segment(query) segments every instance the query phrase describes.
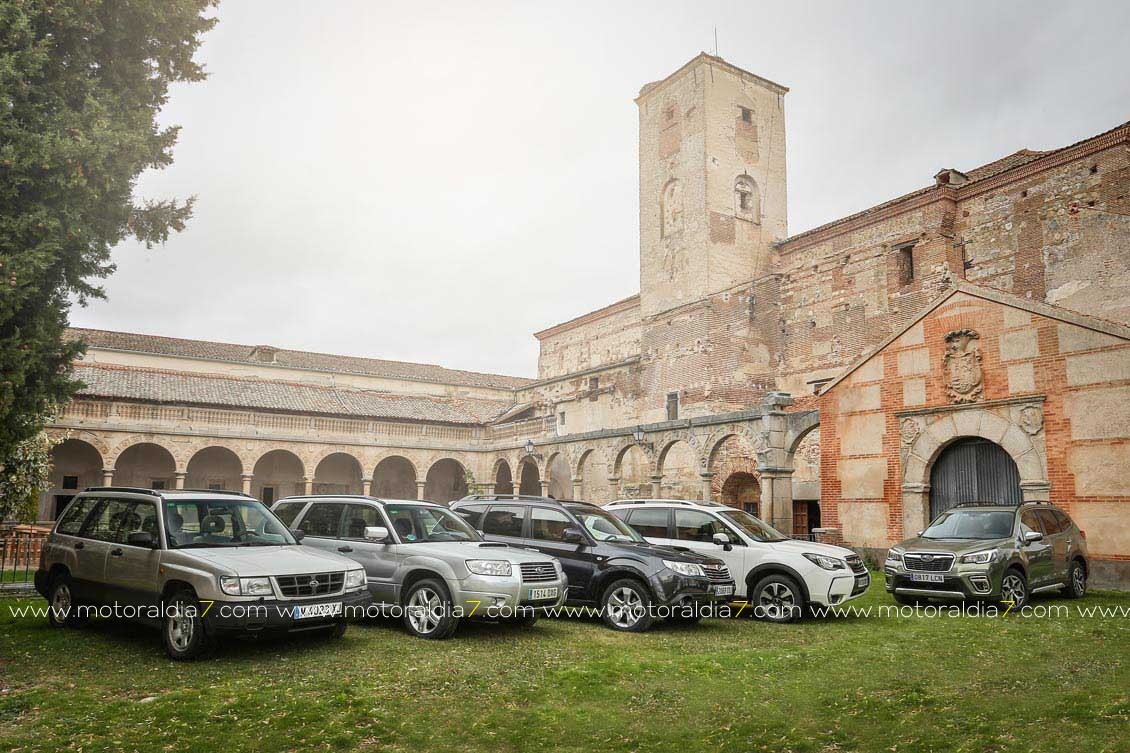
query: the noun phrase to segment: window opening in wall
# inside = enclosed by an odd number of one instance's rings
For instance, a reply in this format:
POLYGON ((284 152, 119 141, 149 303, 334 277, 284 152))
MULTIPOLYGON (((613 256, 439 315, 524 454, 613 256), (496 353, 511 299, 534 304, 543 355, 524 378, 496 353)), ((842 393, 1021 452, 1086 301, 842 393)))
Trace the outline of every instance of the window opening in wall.
POLYGON ((752 123, 752 109, 740 106, 739 107, 741 116, 741 120, 746 123, 752 123))
POLYGON ((151 489, 156 490, 163 490, 167 488, 165 480, 152 480, 151 485, 151 489))
POLYGON ((275 500, 275 487, 264 486, 262 490, 262 502, 266 505, 270 506, 275 500))
POLYGON ((677 392, 667 393, 666 402, 666 416, 669 421, 677 420, 679 416, 679 393, 677 392))
POLYGON ((914 265, 913 250, 916 245, 912 243, 900 246, 896 248, 897 257, 896 261, 900 285, 906 285, 911 283, 914 279, 914 265))
POLYGON ((64 476, 62 483, 62 488, 70 490, 78 488, 78 476, 64 476))

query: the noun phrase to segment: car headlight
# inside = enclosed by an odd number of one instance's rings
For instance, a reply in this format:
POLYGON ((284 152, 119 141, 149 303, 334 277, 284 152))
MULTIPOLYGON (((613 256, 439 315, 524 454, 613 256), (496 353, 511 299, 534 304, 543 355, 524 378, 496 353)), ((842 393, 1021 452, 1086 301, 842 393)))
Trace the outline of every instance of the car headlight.
POLYGON ((364 569, 348 570, 345 575, 345 590, 354 590, 362 588, 366 585, 366 573, 364 569))
POLYGON ((236 576, 220 576, 220 583, 221 589, 225 594, 239 596, 264 596, 273 595, 270 579, 265 577, 243 578, 236 576))
POLYGON ((989 564, 995 561, 997 556, 997 549, 985 550, 961 556, 960 562, 964 564, 989 564))
POLYGON ((466 568, 472 573, 479 575, 496 576, 510 576, 512 573, 512 567, 510 562, 503 560, 466 560, 466 568))
POLYGON ((701 565, 694 563, 671 561, 663 560, 664 566, 684 576, 695 576, 702 577, 706 575, 701 565))
POLYGON ((811 553, 803 553, 802 556, 819 567, 826 570, 832 570, 847 569, 846 563, 843 560, 819 554, 811 553))
POLYGON ((896 562, 902 563, 904 551, 896 548, 889 549, 886 557, 887 561, 896 562))

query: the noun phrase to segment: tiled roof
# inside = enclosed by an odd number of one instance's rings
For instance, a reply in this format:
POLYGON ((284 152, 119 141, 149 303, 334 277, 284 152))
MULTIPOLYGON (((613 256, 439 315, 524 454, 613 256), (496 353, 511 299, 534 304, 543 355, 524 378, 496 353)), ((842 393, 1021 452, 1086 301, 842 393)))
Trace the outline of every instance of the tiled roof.
POLYGON ((366 375, 474 387, 513 389, 529 383, 532 379, 450 369, 435 365, 300 351, 263 346, 254 346, 83 328, 69 328, 70 337, 84 339, 90 347, 177 357, 195 358, 229 362, 273 365, 291 368, 366 375), (271 352, 273 360, 259 358, 257 352, 271 352))
POLYGON ((402 395, 338 387, 328 387, 278 381, 229 377, 81 362, 75 365, 74 376, 87 385, 78 393, 83 396, 135 400, 157 403, 199 405, 368 418, 396 419, 458 424, 481 424, 499 415, 511 407, 509 402, 467 398, 402 395))

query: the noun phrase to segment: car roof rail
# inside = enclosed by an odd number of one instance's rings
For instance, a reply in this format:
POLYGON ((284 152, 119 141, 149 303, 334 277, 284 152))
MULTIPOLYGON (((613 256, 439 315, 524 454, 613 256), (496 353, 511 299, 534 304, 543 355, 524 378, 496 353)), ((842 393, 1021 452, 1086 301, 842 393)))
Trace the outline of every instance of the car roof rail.
POLYGON ((255 499, 241 491, 227 490, 205 489, 183 488, 185 489, 161 490, 160 494, 172 494, 174 495, 182 493, 209 494, 215 494, 227 496, 234 496, 255 499))
POLYGON ((994 507, 1015 508, 1029 504, 1039 504, 1035 501, 1022 501, 1018 503, 1014 502, 998 500, 995 501, 990 500, 986 501, 968 501, 955 504, 952 509, 974 507, 994 507))
POLYGON ((156 490, 148 488, 121 486, 98 486, 94 487, 87 487, 82 491, 87 492, 119 492, 145 494, 157 497, 161 497, 164 490, 156 490))

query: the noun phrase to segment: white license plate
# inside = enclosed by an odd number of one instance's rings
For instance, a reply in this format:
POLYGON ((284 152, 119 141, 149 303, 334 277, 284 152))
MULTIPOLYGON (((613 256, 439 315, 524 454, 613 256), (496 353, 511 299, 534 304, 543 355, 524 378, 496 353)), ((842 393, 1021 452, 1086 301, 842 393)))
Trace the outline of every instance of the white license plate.
POLYGON ((870 579, 868 575, 862 575, 856 577, 855 582, 856 586, 865 586, 869 585, 870 579))
POLYGON ((298 605, 293 608, 293 619, 327 618, 340 616, 342 612, 342 602, 329 603, 298 605))
POLYGON ((734 592, 734 585, 712 585, 710 588, 712 594, 722 596, 731 596, 734 592))
POLYGON ((529 592, 529 599, 534 600, 553 599, 557 598, 559 591, 559 587, 543 587, 541 588, 531 588, 529 592))
POLYGON ((944 583, 944 576, 940 574, 924 574, 914 573, 909 575, 912 582, 931 583, 937 583, 939 584, 944 583))

